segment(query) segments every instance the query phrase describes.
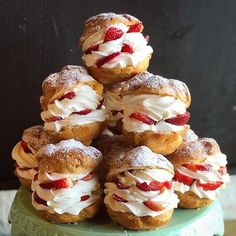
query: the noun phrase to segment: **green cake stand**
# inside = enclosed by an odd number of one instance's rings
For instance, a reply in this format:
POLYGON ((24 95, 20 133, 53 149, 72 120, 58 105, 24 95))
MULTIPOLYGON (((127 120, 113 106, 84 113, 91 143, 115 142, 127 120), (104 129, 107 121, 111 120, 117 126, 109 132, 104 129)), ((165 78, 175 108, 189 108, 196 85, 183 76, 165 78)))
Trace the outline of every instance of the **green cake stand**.
POLYGON ((166 225, 157 229, 148 231, 133 231, 125 229, 110 220, 108 216, 102 211, 93 219, 76 224, 55 224, 47 221, 35 210, 31 204, 31 192, 22 186, 17 193, 11 208, 10 217, 10 221, 12 225, 11 230, 12 236, 223 236, 224 230, 223 212, 221 207, 219 201, 216 201, 208 207, 201 209, 194 210, 190 209, 176 209, 170 222, 166 225))

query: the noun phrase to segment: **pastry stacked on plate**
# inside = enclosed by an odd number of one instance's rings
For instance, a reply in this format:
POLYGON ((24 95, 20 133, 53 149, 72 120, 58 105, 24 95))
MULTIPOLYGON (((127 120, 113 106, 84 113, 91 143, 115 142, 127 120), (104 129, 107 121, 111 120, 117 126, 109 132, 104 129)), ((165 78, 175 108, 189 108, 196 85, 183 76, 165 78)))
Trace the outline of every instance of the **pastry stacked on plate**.
POLYGON ((148 44, 149 37, 142 34, 144 27, 140 20, 127 14, 104 13, 90 18, 85 22, 84 31, 80 39, 85 67, 67 65, 58 72, 50 75, 43 81, 40 102, 42 110, 41 117, 45 126, 35 126, 25 130, 21 142, 17 143, 12 152, 12 156, 16 163, 15 172, 21 183, 32 190, 32 204, 48 221, 62 223, 74 223, 94 217, 104 203, 110 218, 126 228, 136 230, 146 230, 156 228, 165 224, 171 220, 175 208, 198 208, 207 206, 218 197, 219 191, 229 179, 226 167, 226 156, 222 154, 219 145, 212 138, 200 138, 191 130, 188 122, 191 114, 187 111, 191 102, 191 96, 186 84, 178 80, 164 78, 147 71, 153 50, 148 44))

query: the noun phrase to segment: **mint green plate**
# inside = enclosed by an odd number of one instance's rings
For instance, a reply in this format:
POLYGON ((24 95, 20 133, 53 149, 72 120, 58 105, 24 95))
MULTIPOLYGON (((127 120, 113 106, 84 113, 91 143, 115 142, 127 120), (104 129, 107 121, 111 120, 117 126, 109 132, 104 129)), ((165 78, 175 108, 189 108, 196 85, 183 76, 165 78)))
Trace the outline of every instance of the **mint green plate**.
POLYGON ((17 193, 11 208, 10 219, 12 226, 11 233, 12 231, 12 236, 129 236, 176 236, 222 236, 224 233, 224 226, 222 209, 218 201, 216 201, 208 207, 199 210, 181 209, 176 209, 170 222, 166 225, 155 230, 145 231, 133 231, 125 229, 110 220, 107 215, 100 213, 93 219, 82 222, 75 225, 73 224, 54 224, 44 220, 32 206, 31 203, 31 193, 25 188, 21 187, 17 193))

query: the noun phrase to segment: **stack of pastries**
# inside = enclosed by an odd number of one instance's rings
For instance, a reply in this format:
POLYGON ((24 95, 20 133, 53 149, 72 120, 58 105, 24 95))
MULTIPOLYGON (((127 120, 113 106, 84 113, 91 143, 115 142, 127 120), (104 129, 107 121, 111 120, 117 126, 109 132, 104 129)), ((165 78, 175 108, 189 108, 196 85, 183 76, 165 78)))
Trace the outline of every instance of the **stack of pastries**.
POLYGON ((148 44, 149 37, 143 35, 144 26, 140 20, 127 14, 104 13, 90 18, 85 22, 84 31, 80 39, 80 46, 83 51, 83 59, 85 66, 66 65, 61 71, 50 75, 43 81, 40 102, 42 110, 41 115, 44 125, 34 126, 25 130, 21 142, 17 143, 12 152, 12 156, 16 163, 15 172, 21 183, 32 191, 32 206, 50 222, 67 223, 75 223, 94 217, 104 204, 111 219, 126 228, 134 230, 149 230, 164 225, 171 220, 175 208, 201 208, 210 204, 219 196, 219 191, 229 180, 226 165, 226 155, 222 154, 219 146, 215 140, 210 138, 199 138, 189 127, 190 114, 187 110, 191 103, 191 95, 186 84, 178 80, 164 78, 147 71, 153 49, 148 44))

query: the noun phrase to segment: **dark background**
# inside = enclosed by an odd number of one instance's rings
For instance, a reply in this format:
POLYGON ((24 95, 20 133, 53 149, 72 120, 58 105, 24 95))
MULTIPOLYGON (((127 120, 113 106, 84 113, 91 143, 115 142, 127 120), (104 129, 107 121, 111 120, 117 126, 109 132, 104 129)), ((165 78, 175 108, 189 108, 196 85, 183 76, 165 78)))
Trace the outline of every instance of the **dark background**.
POLYGON ((42 1, 22 0, 1 0, 0 5, 0 93, 1 109, 0 122, 1 126, 0 137, 0 188, 8 188, 17 187, 17 181, 13 174, 13 162, 11 158, 11 149, 21 138, 22 133, 25 128, 41 123, 40 116, 39 97, 41 93, 41 84, 47 75, 57 71, 66 64, 82 64, 81 57, 81 50, 76 47, 83 28, 83 22, 90 16, 104 12, 128 13, 135 16, 143 21, 145 28, 144 33, 150 35, 150 43, 153 47, 154 51, 149 70, 154 73, 186 82, 190 89, 192 95, 191 114, 191 127, 198 135, 215 138, 221 146, 223 152, 227 154, 230 167, 236 166, 236 65, 236 0, 172 0, 166 1, 150 0, 98 1, 86 0, 65 1, 46 0, 42 1))

